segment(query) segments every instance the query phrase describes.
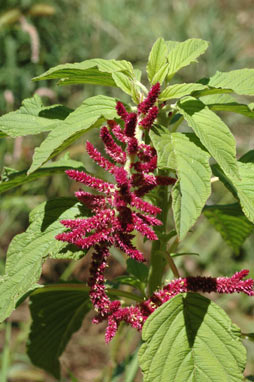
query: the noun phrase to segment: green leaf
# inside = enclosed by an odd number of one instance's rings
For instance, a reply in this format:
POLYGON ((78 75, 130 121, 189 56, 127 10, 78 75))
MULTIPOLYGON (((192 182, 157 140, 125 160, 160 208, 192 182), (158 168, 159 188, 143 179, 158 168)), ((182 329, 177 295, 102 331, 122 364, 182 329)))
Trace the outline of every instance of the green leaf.
POLYGON ((117 101, 113 98, 99 95, 87 99, 68 117, 53 129, 39 147, 35 149, 35 151, 32 164, 28 172, 29 175, 36 170, 49 160, 64 150, 91 128, 94 127, 99 127, 106 119, 114 119, 117 115, 115 107, 117 101))
POLYGON ((50 113, 48 108, 45 108, 39 96, 35 95, 33 98, 26 99, 22 102, 22 106, 16 111, 11 112, 0 117, 0 129, 2 133, 14 138, 19 136, 32 135, 38 134, 52 130, 55 126, 58 121, 58 124, 61 120, 69 114, 71 110, 60 105, 55 105, 51 107, 54 108, 54 112, 50 113))
POLYGON ((168 66, 169 68, 168 64, 164 64, 160 69, 154 76, 152 81, 151 84, 152 85, 156 84, 158 82, 162 85, 168 73, 168 66))
POLYGON ((121 72, 117 72, 112 74, 112 78, 113 78, 118 88, 119 88, 124 92, 132 97, 132 98, 135 103, 139 103, 139 91, 136 85, 134 80, 129 78, 128 76, 121 72))
POLYGON ((144 290, 144 286, 135 276, 131 275, 123 275, 115 278, 110 282, 109 283, 110 286, 114 288, 119 288, 120 285, 129 285, 133 287, 142 291, 144 290))
MULTIPOLYGON (((168 50, 167 44, 164 40, 163 38, 158 38, 154 44, 149 55, 147 67, 146 69, 147 69, 148 78, 151 84, 153 84, 157 82, 158 81, 154 81, 154 78, 157 73, 163 68, 166 63, 166 61, 168 50)), ((164 68, 163 71, 165 71, 164 68)))
POLYGON ((77 202, 75 198, 60 198, 43 203, 35 208, 30 214, 30 224, 28 228, 25 232, 14 237, 8 249, 6 262, 5 273, 0 282, 0 292, 1 296, 0 307, 0 322, 10 315, 14 309, 17 301, 26 293, 34 288, 40 277, 42 264, 46 257, 50 256, 52 257, 71 258, 78 259, 85 253, 81 251, 72 253, 70 245, 56 240, 55 235, 65 230, 64 226, 59 221, 63 219, 72 219, 80 215, 87 216, 87 210, 77 202))
POLYGON ((243 163, 247 163, 249 162, 254 163, 254 150, 250 150, 244 154, 239 160, 239 161, 243 163))
POLYGON ((135 277, 142 282, 146 282, 148 275, 149 269, 145 264, 137 262, 136 260, 130 258, 128 259, 127 260, 127 272, 135 277))
POLYGON ((80 328, 85 315, 90 311, 91 307, 89 299, 89 293, 82 289, 82 284, 78 284, 75 289, 63 284, 63 290, 44 290, 40 288, 33 292, 30 298, 30 310, 32 319, 32 323, 28 341, 27 351, 31 360, 34 365, 43 369, 50 373, 56 378, 60 379, 60 367, 59 358, 64 350, 72 335, 75 332, 80 328))
MULTIPOLYGON (((217 93, 214 93, 206 95, 203 96, 203 95, 200 96, 200 100, 205 104, 209 106, 211 104, 222 104, 233 103, 235 102, 235 98, 234 98, 229 94, 222 94, 215 92, 217 93)), ((205 91, 206 90, 194 93, 193 92, 193 96, 198 97, 199 97, 199 93, 207 92, 205 91)), ((212 89, 215 90, 222 90, 220 89, 212 89)))
POLYGON ((139 345, 134 352, 134 353, 127 356, 121 363, 117 365, 113 371, 112 375, 112 379, 111 382, 123 382, 121 381, 128 382, 133 382, 136 375, 138 371, 139 366, 138 365, 138 355, 139 345))
POLYGON ((173 202, 173 210, 177 232, 181 240, 182 240, 188 231, 193 225, 199 216, 210 194, 211 190, 210 180, 211 174, 209 163, 209 154, 196 145, 185 135, 181 133, 170 133, 158 128, 150 131, 150 136, 158 155, 158 167, 170 168, 175 170, 179 179, 172 192, 173 202))
POLYGON ((209 79, 208 85, 214 87, 219 88, 223 88, 232 89, 235 93, 243 95, 254 95, 254 69, 238 69, 240 70, 235 70, 228 72, 221 72, 217 71, 215 75, 209 79))
POLYGON ((191 252, 185 252, 181 253, 170 253, 171 258, 172 257, 174 257, 187 256, 185 255, 190 256, 194 256, 192 255, 197 256, 201 256, 197 253, 191 252))
POLYGON ((163 90, 159 97, 160 100, 163 101, 176 98, 180 98, 184 96, 189 95, 194 92, 198 90, 205 89, 206 87, 207 86, 197 83, 184 83, 182 84, 176 84, 169 86, 163 90))
POLYGON ((240 176, 240 179, 236 179, 226 175, 218 165, 213 165, 212 168, 214 175, 219 177, 219 178, 233 195, 237 199, 239 200, 243 211, 246 216, 250 222, 254 223, 254 189, 253 185, 254 179, 254 154, 253 150, 251 150, 243 156, 237 163, 240 176))
POLYGON ((240 104, 236 102, 231 102, 233 103, 220 103, 208 104, 210 110, 217 111, 225 111, 232 112, 236 113, 241 114, 250 118, 254 118, 254 111, 251 110, 248 105, 242 104, 240 104))
POLYGON ((237 200, 238 198, 237 191, 233 184, 230 180, 225 174, 218 164, 216 164, 211 166, 212 170, 214 176, 218 177, 220 180, 225 186, 232 194, 237 200))
POLYGON ((254 226, 244 215, 239 204, 235 203, 236 204, 206 206, 204 210, 204 214, 208 219, 209 221, 221 235, 222 237, 229 246, 232 247, 235 252, 238 253, 240 248, 246 239, 254 230, 254 226))
POLYGON ((177 71, 193 62, 197 62, 197 58, 205 52, 208 47, 208 42, 200 39, 189 39, 176 45, 169 53, 168 56, 169 67, 168 78, 172 78, 177 71))
POLYGON ((9 190, 16 187, 26 183, 31 182, 37 179, 45 176, 49 176, 53 174, 60 173, 64 174, 64 171, 68 169, 75 169, 85 171, 85 169, 82 162, 77 161, 73 160, 66 156, 59 160, 48 164, 37 170, 31 174, 27 176, 27 170, 20 171, 12 170, 10 173, 10 169, 6 168, 3 169, 3 174, 1 175, 0 190, 0 194, 9 190))
POLYGON ((237 382, 242 381, 246 360, 246 351, 240 340, 241 334, 240 329, 233 324, 225 312, 215 303, 200 295, 192 293, 178 295, 158 308, 145 322, 142 332, 142 337, 144 342, 139 351, 139 362, 144 375, 144 382, 167 382, 171 381, 184 382, 237 382))
POLYGON ((91 59, 79 63, 67 64, 59 65, 50 69, 46 72, 37 77, 34 78, 35 81, 41 80, 52 79, 59 79, 59 85, 81 84, 83 83, 104 86, 117 86, 115 82, 112 77, 112 73, 119 72, 132 76, 134 71, 130 62, 124 60, 120 61, 115 60, 95 59, 91 59))
POLYGON ((254 224, 254 185, 253 187, 254 181, 254 163, 246 163, 238 162, 238 167, 240 176, 240 180, 234 179, 230 179, 237 192, 243 211, 247 218, 254 224))
POLYGON ((234 137, 225 123, 205 105, 200 101, 191 97, 187 97, 179 101, 178 106, 179 111, 187 122, 188 124, 194 131, 199 138, 201 142, 215 159, 226 174, 239 179, 239 175, 236 158, 236 143, 234 137))

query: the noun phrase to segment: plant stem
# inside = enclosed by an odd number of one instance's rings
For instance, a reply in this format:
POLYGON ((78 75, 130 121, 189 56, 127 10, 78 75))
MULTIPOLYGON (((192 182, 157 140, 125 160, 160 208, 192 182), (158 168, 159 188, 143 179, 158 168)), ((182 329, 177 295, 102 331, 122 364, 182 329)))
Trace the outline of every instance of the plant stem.
POLYGON ((173 259, 170 254, 169 252, 167 257, 169 265, 173 273, 175 278, 180 278, 180 275, 178 270, 175 264, 173 259))
MULTIPOLYGON (((155 290, 160 287, 162 282, 162 278, 165 268, 166 264, 166 260, 164 256, 160 254, 161 251, 166 253, 166 245, 165 241, 159 240, 153 242, 150 260, 150 266, 148 280, 148 292, 149 296, 152 295, 155 290)), ((159 229, 158 227, 158 233, 165 233, 167 228, 167 222, 168 212, 171 205, 167 188, 165 188, 160 190, 161 192, 159 196, 159 206, 162 210, 160 217, 159 217, 163 224, 159 229)))
POLYGON ((159 252, 163 250, 161 247, 161 242, 159 241, 154 241, 152 245, 152 248, 150 260, 150 266, 148 280, 148 296, 152 295, 155 290, 161 286, 162 277, 163 275, 166 264, 166 259, 159 252))
POLYGON ((2 361, 1 382, 7 382, 8 378, 7 376, 8 372, 9 364, 10 348, 11 332, 11 322, 7 321, 9 322, 6 322, 5 331, 5 339, 3 351, 2 356, 2 361))
MULTIPOLYGON (((35 295, 41 293, 45 293, 54 291, 75 290, 79 290, 77 291, 84 290, 85 292, 89 292, 90 288, 84 284, 72 283, 65 283, 61 284, 45 285, 39 288, 38 288, 31 293, 31 295, 35 295)), ((143 302, 143 298, 132 293, 126 291, 120 290, 113 288, 109 288, 108 287, 107 292, 109 296, 116 296, 125 298, 139 302, 143 302)))

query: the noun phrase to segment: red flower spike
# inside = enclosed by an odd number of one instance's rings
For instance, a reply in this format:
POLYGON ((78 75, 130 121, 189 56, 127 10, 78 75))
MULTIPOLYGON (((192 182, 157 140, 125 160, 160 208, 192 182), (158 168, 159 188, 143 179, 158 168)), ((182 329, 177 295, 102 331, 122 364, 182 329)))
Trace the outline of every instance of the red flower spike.
POLYGON ((135 133, 135 130, 137 122, 137 114, 135 113, 130 113, 125 120, 125 127, 124 132, 127 137, 134 137, 135 133))
POLYGON ((134 136, 133 138, 129 138, 128 140, 127 151, 129 155, 133 155, 137 153, 138 151, 138 142, 136 138, 134 136))
POLYGON ((132 258, 139 262, 144 262, 145 260, 143 254, 139 251, 132 245, 131 240, 133 237, 132 235, 125 233, 119 232, 114 235, 114 244, 132 258))
POLYGON ((86 148, 87 152, 91 159, 92 159, 102 168, 111 173, 113 173, 115 166, 115 165, 102 156, 100 152, 88 141, 86 143, 86 148))
POLYGON ((157 185, 163 185, 161 186, 170 185, 174 185, 176 183, 177 179, 171 177, 165 176, 156 176, 156 181, 157 185))
POLYGON ((155 171, 155 170, 157 167, 157 157, 156 155, 151 158, 150 158, 145 162, 144 163, 140 162, 135 162, 133 165, 133 167, 137 170, 135 171, 142 172, 146 172, 146 173, 155 171))
POLYGON ((82 191, 79 191, 75 192, 75 196, 88 208, 95 212, 99 211, 106 208, 107 202, 105 196, 101 195, 96 195, 80 190, 82 191))
POLYGON ((148 112, 145 118, 142 119, 139 124, 140 125, 144 128, 147 129, 151 128, 158 114, 159 109, 155 106, 153 106, 148 112))
POLYGON ((111 127, 111 130, 116 139, 117 139, 121 142, 123 143, 127 143, 128 141, 128 137, 125 136, 123 132, 123 130, 122 130, 120 125, 119 125, 116 124, 111 127))
POLYGON ((158 240, 158 238, 154 231, 137 215, 134 212, 133 214, 133 220, 135 229, 139 232, 144 236, 145 236, 150 240, 158 240))
POLYGON ((116 110, 118 115, 125 121, 127 119, 128 115, 129 115, 124 106, 119 100, 116 105, 116 110))
POLYGON ((114 189, 114 185, 110 183, 103 181, 100 179, 91 176, 81 171, 82 172, 75 170, 65 170, 66 174, 71 178, 77 181, 78 182, 82 183, 89 187, 93 188, 97 191, 102 192, 106 194, 111 194, 114 189))
POLYGON ((141 113, 146 114, 148 111, 154 104, 160 92, 160 84, 159 82, 154 85, 153 85, 148 94, 146 98, 143 102, 138 105, 138 112, 141 113))
MULTIPOLYGON (((161 221, 155 217, 161 210, 157 207, 139 198, 159 184, 169 185, 169 177, 156 177, 153 173, 157 165, 157 158, 155 149, 149 145, 139 143, 135 136, 135 131, 137 123, 137 113, 127 113, 122 103, 117 103, 117 113, 123 120, 125 126, 123 130, 115 121, 108 120, 109 130, 106 126, 102 127, 100 135, 109 156, 113 159, 113 163, 106 159, 89 141, 86 145, 88 154, 99 166, 114 175, 116 184, 109 183, 80 171, 70 170, 65 171, 70 177, 103 194, 104 195, 95 195, 81 190, 76 193, 77 198, 94 213, 94 216, 82 219, 63 220, 62 224, 70 231, 57 235, 56 239, 75 244, 83 249, 94 247, 95 251, 92 257, 89 282, 90 290, 90 298, 98 314, 93 321, 97 323, 108 319, 108 326, 106 334, 106 341, 110 340, 114 335, 121 320, 140 330, 149 313, 168 296, 168 292, 164 291, 154 296, 142 306, 140 305, 122 308, 119 301, 111 302, 106 293, 105 286, 104 273, 109 252, 108 248, 112 245, 119 248, 132 258, 140 262, 145 261, 143 254, 130 242, 133 238, 132 231, 136 230, 151 240, 157 240, 157 236, 151 227, 161 225, 161 221), (125 151, 113 140, 116 139, 125 145, 125 151), (121 167, 116 164, 125 165, 125 167, 121 167), (127 164, 127 153, 129 156, 127 164)), ((153 123, 158 111, 157 107, 153 106, 159 93, 159 84, 153 86, 144 102, 138 107, 138 111, 148 115, 142 121, 143 126, 147 127, 153 123)))
POLYGON ((160 213, 161 211, 161 209, 160 208, 153 205, 148 202, 145 201, 135 195, 132 195, 132 198, 131 205, 144 212, 152 215, 156 215, 160 213))
POLYGON ((100 134, 101 138, 104 143, 107 154, 116 162, 121 164, 125 164, 126 160, 126 154, 122 149, 122 148, 115 143, 108 130, 106 126, 105 126, 101 128, 101 132, 100 134))
MULTIPOLYGON (((106 295, 105 288, 104 272, 107 265, 107 259, 109 255, 109 251, 105 243, 101 245, 95 245, 95 251, 92 256, 92 263, 90 269, 90 277, 88 281, 88 285, 90 286, 90 297, 93 304, 100 317, 104 317, 108 315, 108 314, 112 312, 112 304, 108 296, 106 295)), ((120 302, 115 300, 114 305, 120 306, 120 302)))
POLYGON ((138 197, 142 197, 147 193, 149 192, 156 187, 156 184, 147 184, 149 185, 145 185, 139 188, 135 191, 135 195, 138 197))

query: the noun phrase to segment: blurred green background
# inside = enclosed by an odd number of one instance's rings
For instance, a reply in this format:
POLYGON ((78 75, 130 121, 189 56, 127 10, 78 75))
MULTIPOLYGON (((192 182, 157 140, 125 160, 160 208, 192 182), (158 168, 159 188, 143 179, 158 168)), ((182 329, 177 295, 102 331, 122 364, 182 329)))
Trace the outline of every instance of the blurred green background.
MULTIPOLYGON (((144 72, 148 54, 154 41, 160 36, 167 40, 183 41, 188 38, 198 37, 210 41, 210 47, 207 53, 199 59, 199 63, 181 71, 177 79, 187 82, 194 82, 202 77, 214 74, 216 70, 225 71, 246 67, 254 67, 254 5, 253 0, 111 0, 56 0, 52 1, 18 0, 0 0, 0 115, 19 107, 23 99, 37 92, 47 104, 62 103, 70 107, 76 107, 87 97, 98 94, 119 95, 118 90, 87 86, 57 87, 56 81, 32 82, 33 77, 60 63, 83 61, 90 58, 127 59, 144 72)), ((115 340, 111 346, 113 361, 108 365, 108 348, 104 343, 104 328, 91 326, 88 316, 80 334, 75 335, 63 359, 65 381, 121 382, 123 377, 109 377, 113 370, 125 359, 130 349, 134 350, 138 335, 128 329, 124 329, 126 343, 124 347, 115 340), (107 363, 107 368, 102 372, 107 363)), ((219 234, 213 229, 205 218, 201 218, 181 246, 181 252, 199 252, 201 257, 188 257, 177 261, 182 274, 229 275, 243 268, 248 268, 254 277, 253 235, 247 239, 239 254, 235 254, 222 240, 219 234)), ((13 236, 25 230, 28 223, 28 213, 35 206, 46 199, 58 196, 72 195, 72 186, 64 174, 25 185, 1 196, 0 205, 0 276, 4 271, 4 257, 9 243, 13 236)), ((10 323, 0 326, 0 362, 3 381, 50 381, 51 377, 31 365, 24 351, 29 325, 28 307, 24 305, 11 316, 10 323)), ((12 139, 0 139, 0 170, 5 166, 22 170, 30 166, 34 148, 42 141, 43 136, 12 139)), ((238 296, 222 296, 216 301, 225 309, 244 332, 254 331, 254 299, 238 296)), ((237 139, 238 156, 254 147, 254 135, 251 120, 239 115, 225 114, 223 116, 237 139)), ((72 270, 65 262, 48 261, 44 267, 43 279, 49 282, 57 280, 64 271, 70 278, 72 270)), ((85 160, 87 168, 95 171, 84 152, 84 138, 72 146, 69 151, 72 158, 85 160)), ((211 203, 227 203, 233 201, 222 185, 215 183, 213 187, 215 194, 211 198, 211 203)), ((254 374, 254 345, 247 343, 249 356, 246 374, 254 374)), ((87 260, 79 262, 74 271, 74 276, 83 279, 87 273, 87 260)), ((123 267, 115 262, 115 274, 123 272, 123 267)), ((137 374, 135 381, 141 381, 141 377, 137 374)), ((92 139, 96 140, 96 131, 92 139)))

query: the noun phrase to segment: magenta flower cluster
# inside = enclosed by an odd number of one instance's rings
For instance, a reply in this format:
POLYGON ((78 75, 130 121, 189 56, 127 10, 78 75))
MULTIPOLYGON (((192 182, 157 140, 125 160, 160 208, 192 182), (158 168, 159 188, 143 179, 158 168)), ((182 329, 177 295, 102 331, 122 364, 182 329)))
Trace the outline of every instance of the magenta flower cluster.
POLYGON ((146 319, 160 306, 175 296, 180 293, 193 292, 211 293, 212 292, 229 294, 242 292, 250 296, 254 296, 254 280, 252 279, 242 280, 248 275, 249 271, 247 270, 243 270, 235 273, 232 277, 220 277, 216 278, 210 277, 202 277, 200 276, 175 279, 168 284, 164 286, 162 290, 157 291, 148 299, 137 305, 124 308, 120 308, 115 312, 112 313, 108 320, 108 326, 106 330, 106 342, 109 342, 114 336, 120 322, 124 321, 129 324, 134 328, 138 330, 141 330, 146 319))
POLYGON ((154 148, 137 140, 137 129, 149 129, 157 116, 158 108, 154 105, 160 92, 160 86, 158 82, 151 89, 147 97, 138 107, 138 113, 128 113, 122 103, 118 102, 116 106, 117 113, 122 120, 123 128, 113 120, 108 121, 108 126, 101 127, 100 136, 104 144, 105 150, 111 160, 105 158, 90 142, 86 142, 86 148, 89 155, 99 166, 114 176, 115 183, 107 182, 80 171, 72 170, 65 171, 69 177, 87 186, 97 192, 96 194, 84 191, 76 191, 77 198, 92 211, 93 217, 81 219, 62 220, 61 222, 69 231, 56 235, 56 239, 74 244, 83 249, 94 247, 89 282, 91 300, 98 314, 95 321, 99 322, 119 310, 120 301, 111 302, 105 292, 104 274, 109 254, 109 247, 113 245, 121 250, 130 257, 140 262, 145 260, 142 254, 132 243, 134 229, 150 240, 157 240, 158 238, 152 227, 163 224, 156 216, 161 212, 159 208, 141 199, 144 195, 158 185, 167 185, 174 184, 177 179, 169 177, 153 175, 157 165, 157 156, 154 148))
POLYGON ((124 321, 140 331, 146 319, 156 308, 180 292, 195 291, 226 293, 241 292, 253 295, 253 280, 241 280, 247 275, 248 271, 242 271, 229 278, 217 278, 191 277, 184 279, 174 280, 160 291, 155 293, 147 300, 135 306, 122 307, 120 301, 111 301, 106 292, 104 275, 109 255, 109 247, 114 246, 122 251, 130 257, 140 262, 145 261, 144 256, 132 243, 133 231, 137 231, 149 240, 157 240, 158 238, 152 227, 163 224, 156 216, 162 211, 156 206, 144 200, 143 196, 158 185, 164 186, 173 185, 177 179, 166 176, 154 175, 157 165, 157 157, 155 149, 137 138, 151 128, 157 116, 159 110, 156 104, 161 85, 157 83, 152 87, 147 96, 137 107, 137 113, 127 111, 123 104, 118 102, 116 106, 117 113, 121 120, 121 124, 110 119, 100 130, 100 136, 109 159, 105 158, 90 142, 86 142, 86 148, 89 155, 98 165, 113 176, 115 182, 111 183, 92 176, 82 171, 70 170, 66 171, 69 177, 94 190, 95 194, 81 190, 74 195, 93 213, 92 217, 64 220, 60 222, 69 230, 57 235, 56 239, 73 244, 83 249, 94 248, 88 283, 90 288, 90 298, 97 313, 94 322, 108 321, 108 326, 106 332, 106 342, 110 341, 115 334, 120 322, 124 321))

